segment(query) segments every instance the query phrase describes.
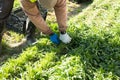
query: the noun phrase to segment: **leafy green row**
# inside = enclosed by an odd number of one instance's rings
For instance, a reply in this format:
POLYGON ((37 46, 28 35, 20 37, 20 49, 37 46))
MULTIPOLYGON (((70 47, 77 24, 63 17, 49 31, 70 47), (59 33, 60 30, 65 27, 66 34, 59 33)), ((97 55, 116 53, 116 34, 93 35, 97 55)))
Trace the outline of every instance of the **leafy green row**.
MULTIPOLYGON (((0 67, 0 79, 2 80, 6 79, 13 80, 21 80, 19 79, 26 80, 119 80, 120 78, 120 26, 120 0, 112 0, 114 1, 108 0, 93 0, 95 1, 91 4, 81 12, 75 15, 74 17, 70 18, 69 22, 68 23, 69 27, 68 31, 72 38, 72 42, 70 44, 66 45, 61 43, 59 46, 55 45, 54 45, 50 42, 48 38, 44 38, 43 39, 44 35, 35 46, 31 46, 26 49, 16 58, 11 58, 0 67)), ((55 24, 51 24, 49 25, 56 26, 56 24, 55 24)), ((53 29, 56 30, 55 26, 53 29)))

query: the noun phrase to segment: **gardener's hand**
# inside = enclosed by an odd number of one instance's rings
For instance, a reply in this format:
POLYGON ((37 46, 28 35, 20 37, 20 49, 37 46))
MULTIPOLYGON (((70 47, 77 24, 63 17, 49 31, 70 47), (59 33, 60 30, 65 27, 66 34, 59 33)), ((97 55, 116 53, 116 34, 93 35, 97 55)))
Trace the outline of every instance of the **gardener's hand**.
POLYGON ((60 34, 60 35, 59 39, 64 43, 66 44, 71 42, 71 37, 66 33, 64 34, 60 34))
POLYGON ((50 35, 50 39, 53 43, 58 44, 60 44, 60 41, 57 34, 53 33, 55 34, 50 35))

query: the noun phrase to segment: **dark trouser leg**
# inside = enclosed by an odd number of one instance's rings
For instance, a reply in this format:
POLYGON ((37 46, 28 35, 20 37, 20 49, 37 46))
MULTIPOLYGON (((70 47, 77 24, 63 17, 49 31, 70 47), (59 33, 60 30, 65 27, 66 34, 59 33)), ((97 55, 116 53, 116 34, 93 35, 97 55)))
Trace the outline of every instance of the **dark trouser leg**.
POLYGON ((13 7, 14 0, 0 0, 0 22, 3 21, 5 21, 9 16, 13 7))
POLYGON ((3 32, 3 29, 5 25, 5 22, 9 16, 13 6, 14 0, 0 0, 0 53, 2 49, 1 48, 1 44, 3 32))
POLYGON ((3 32, 4 26, 4 22, 0 22, 0 54, 2 50, 2 43, 1 45, 2 39, 3 32))
POLYGON ((0 0, 0 42, 2 38, 3 27, 4 29, 5 23, 10 14, 13 7, 14 0, 0 0))
POLYGON ((4 22, 1 22, 0 25, 0 43, 2 39, 2 37, 4 26, 4 22))

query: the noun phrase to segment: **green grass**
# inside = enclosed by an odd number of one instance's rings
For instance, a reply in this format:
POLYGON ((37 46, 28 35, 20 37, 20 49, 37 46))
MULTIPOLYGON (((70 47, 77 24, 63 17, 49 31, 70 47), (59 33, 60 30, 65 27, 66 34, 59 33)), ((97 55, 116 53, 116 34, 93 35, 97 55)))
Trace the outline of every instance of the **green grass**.
POLYGON ((21 7, 20 6, 19 0, 15 0, 14 3, 14 9, 21 7))
MULTIPOLYGON (((68 22, 68 27, 69 25, 68 31, 72 38, 72 42, 71 43, 66 45, 62 43, 59 46, 52 44, 48 38, 43 36, 44 37, 40 38, 37 44, 33 46, 29 46, 28 48, 24 49, 22 53, 17 57, 8 59, 0 68, 0 79, 2 80, 6 79, 13 80, 13 79, 18 80, 22 79, 23 80, 119 80, 120 78, 120 14, 120 0, 94 0, 93 3, 86 8, 80 13, 71 18, 68 22)), ((50 25, 54 26, 57 24, 51 24, 50 25)), ((55 26, 53 29, 56 30, 55 26)))

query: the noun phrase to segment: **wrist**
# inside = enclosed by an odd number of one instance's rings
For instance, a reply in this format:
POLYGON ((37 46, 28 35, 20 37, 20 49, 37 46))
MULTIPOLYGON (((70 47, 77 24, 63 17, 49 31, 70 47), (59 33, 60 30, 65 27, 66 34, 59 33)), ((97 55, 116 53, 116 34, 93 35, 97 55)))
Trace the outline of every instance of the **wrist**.
POLYGON ((64 34, 66 33, 66 31, 62 31, 59 33, 64 34))
POLYGON ((56 33, 50 33, 49 36, 51 36, 55 34, 56 33))

